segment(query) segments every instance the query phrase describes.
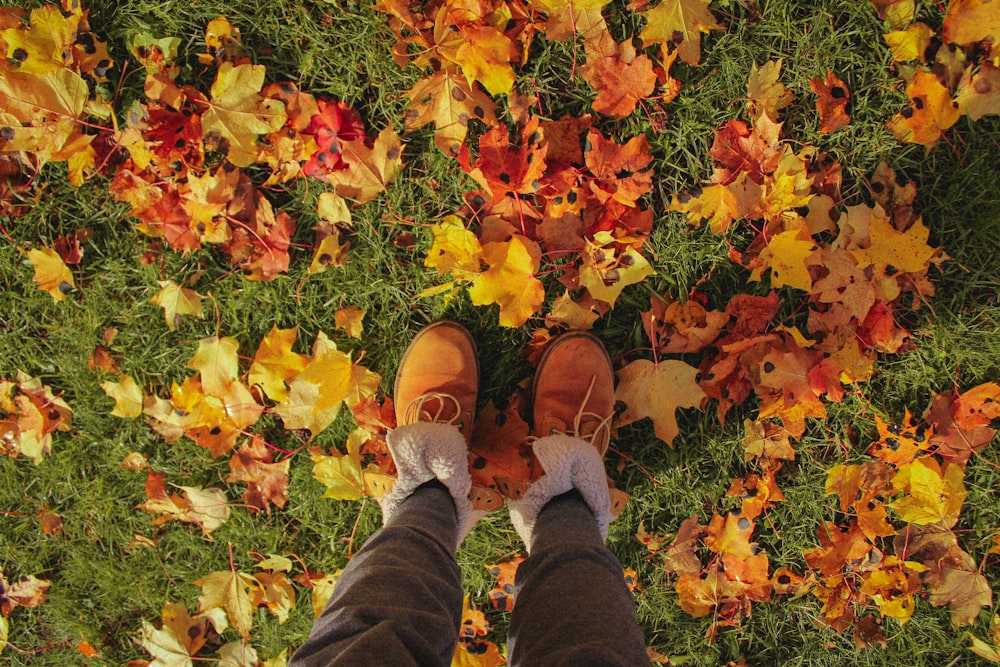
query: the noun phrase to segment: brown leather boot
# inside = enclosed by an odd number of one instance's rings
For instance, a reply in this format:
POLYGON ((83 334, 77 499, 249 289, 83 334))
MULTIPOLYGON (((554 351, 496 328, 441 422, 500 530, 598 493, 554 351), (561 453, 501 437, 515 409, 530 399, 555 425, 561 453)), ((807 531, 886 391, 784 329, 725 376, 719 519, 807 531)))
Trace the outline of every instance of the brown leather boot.
POLYGON ((479 371, 474 340, 468 329, 453 321, 441 320, 425 326, 414 338, 405 352, 396 374, 394 396, 397 426, 422 422, 451 423, 458 427, 467 444, 470 440, 476 405, 479 371))
POLYGON ((602 342, 595 335, 582 331, 573 331, 561 335, 548 344, 539 362, 533 381, 533 435, 537 438, 557 434, 564 434, 590 441, 603 457, 610 443, 610 425, 614 410, 614 372, 610 358, 602 342))

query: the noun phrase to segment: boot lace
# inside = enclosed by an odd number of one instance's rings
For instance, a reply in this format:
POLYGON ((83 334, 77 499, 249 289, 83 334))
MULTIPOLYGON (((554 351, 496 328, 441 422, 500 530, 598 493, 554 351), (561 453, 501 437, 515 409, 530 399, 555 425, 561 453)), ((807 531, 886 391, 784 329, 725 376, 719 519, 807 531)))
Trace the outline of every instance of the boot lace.
POLYGON ((412 399, 403 412, 403 424, 410 424, 420 422, 445 423, 458 426, 461 419, 461 405, 457 398, 450 394, 435 392, 429 392, 412 399), (449 417, 444 416, 448 412, 447 408, 454 406, 454 413, 449 417), (432 406, 436 403, 436 409, 432 406))
MULTIPOLYGON (((591 380, 586 393, 572 422, 572 431, 560 430, 553 426, 548 435, 567 435, 585 440, 593 445, 603 454, 607 447, 610 440, 611 429, 610 429, 613 413, 606 416, 584 409, 590 398, 597 379, 595 375, 591 380), (590 433, 583 433, 582 428, 589 425, 596 423, 590 433)), ((528 443, 538 440, 538 436, 529 436, 528 443)))

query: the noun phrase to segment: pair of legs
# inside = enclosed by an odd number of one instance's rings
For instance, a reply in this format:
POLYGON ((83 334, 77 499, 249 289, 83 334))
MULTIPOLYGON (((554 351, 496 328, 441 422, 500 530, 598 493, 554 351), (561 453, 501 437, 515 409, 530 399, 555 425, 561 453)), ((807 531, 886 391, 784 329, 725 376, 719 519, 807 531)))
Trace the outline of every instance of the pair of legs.
MULTIPOLYGON (((399 473, 395 490, 382 502, 386 525, 370 539, 346 567, 331 598, 307 640, 294 655, 291 665, 450 665, 458 639, 463 593, 454 551, 480 514, 470 506, 466 448, 475 404, 475 387, 479 377, 470 336, 454 323, 436 323, 419 334, 402 362, 396 385, 398 427, 388 439, 399 473)), ((604 545, 610 513, 602 460, 613 403, 613 377, 607 356, 597 339, 585 334, 569 334, 554 342, 540 363, 534 389, 535 452, 545 472, 518 501, 509 501, 512 519, 530 552, 516 574, 516 601, 511 620, 508 655, 511 665, 641 665, 649 662, 621 565, 604 545)))

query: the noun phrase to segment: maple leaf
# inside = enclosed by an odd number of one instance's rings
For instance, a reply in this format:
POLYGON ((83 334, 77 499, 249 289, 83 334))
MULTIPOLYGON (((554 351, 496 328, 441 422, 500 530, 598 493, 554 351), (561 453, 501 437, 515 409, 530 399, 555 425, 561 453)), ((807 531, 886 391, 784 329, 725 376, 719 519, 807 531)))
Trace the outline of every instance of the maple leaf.
POLYGON ((484 244, 482 261, 490 267, 475 277, 468 290, 473 305, 487 305, 495 303, 500 307, 499 322, 501 326, 518 327, 525 323, 532 314, 539 310, 544 299, 544 287, 534 274, 539 270, 541 250, 535 242, 521 235, 512 235, 508 242, 497 241, 484 244))
POLYGON ((934 74, 918 69, 907 86, 907 94, 911 101, 910 106, 894 116, 887 124, 890 131, 901 141, 921 144, 929 148, 943 136, 943 132, 953 126, 960 116, 960 112, 946 87, 942 85, 934 74))
POLYGON ((912 22, 915 16, 915 4, 914 0, 872 0, 872 3, 876 10, 879 18, 888 22, 891 26, 896 27, 907 25, 912 22))
POLYGON ((122 373, 118 382, 107 381, 101 383, 101 387, 108 396, 115 400, 115 405, 110 414, 122 418, 136 418, 142 414, 143 394, 141 389, 132 377, 122 373))
POLYGON ((363 319, 366 312, 356 306, 347 306, 337 310, 335 314, 335 326, 340 329, 344 330, 350 337, 361 340, 363 329, 363 319))
POLYGON ((748 80, 747 93, 751 108, 751 115, 755 118, 765 114, 774 121, 778 121, 778 112, 792 102, 794 97, 783 84, 778 81, 783 63, 783 58, 776 61, 769 61, 759 67, 754 63, 748 80))
POLYGON ((973 120, 977 120, 987 114, 1000 114, 1000 68, 988 62, 984 62, 977 73, 972 74, 970 70, 966 72, 959 84, 956 94, 955 101, 960 112, 967 115, 973 120))
POLYGON ((497 583, 488 595, 493 608, 508 612, 512 611, 515 601, 515 591, 514 587, 517 569, 524 560, 524 556, 516 556, 511 560, 500 563, 484 565, 488 572, 497 578, 497 583))
POLYGON ((426 255, 424 265, 436 269, 439 275, 450 274, 458 281, 469 281, 479 274, 482 246, 474 233, 466 228, 459 217, 453 215, 447 217, 439 223, 431 227, 434 240, 426 255))
POLYGON ((930 594, 927 600, 934 606, 948 605, 952 610, 952 622, 955 627, 973 622, 978 615, 980 608, 990 606, 992 602, 992 591, 988 581, 980 572, 976 561, 958 545, 955 534, 941 526, 928 526, 923 528, 911 528, 896 537, 893 543, 898 553, 905 549, 909 557, 922 562, 929 568, 923 578, 930 594))
MULTIPOLYGON (((266 606, 273 615, 278 618, 279 625, 288 620, 288 614, 294 606, 296 597, 295 592, 285 572, 256 572, 252 577, 258 581, 258 586, 251 591, 253 604, 257 606, 266 606)), ((262 562, 258 567, 266 565, 262 562)), ((257 667, 254 662, 253 667, 257 667)))
POLYGON ((603 32, 599 39, 589 40, 585 43, 587 61, 581 69, 584 78, 598 93, 593 103, 595 111, 620 118, 624 118, 632 113, 639 101, 650 96, 653 92, 657 81, 652 62, 646 55, 638 55, 630 39, 617 45, 609 33, 603 32))
MULTIPOLYGON (((514 393, 504 410, 500 411, 490 402, 478 413, 469 454, 473 485, 489 489, 498 489, 505 497, 517 499, 521 497, 529 482, 534 481, 541 474, 527 441, 531 429, 521 414, 526 399, 519 393, 514 393)), ((485 509, 496 509, 496 505, 485 509)))
POLYGON ((288 400, 288 388, 286 383, 306 368, 309 360, 307 356, 291 351, 299 329, 297 325, 288 329, 280 329, 276 326, 261 340, 249 369, 247 380, 250 387, 259 386, 266 396, 279 402, 288 400))
POLYGON ((49 293, 57 301, 62 301, 71 290, 75 288, 75 282, 71 272, 62 259, 54 250, 47 248, 27 250, 27 255, 34 267, 34 280, 38 288, 49 293))
MULTIPOLYGON (((992 37, 994 40, 1000 33, 1000 16, 991 0, 955 0, 949 4, 943 24, 943 38, 945 42, 963 45, 971 45, 992 37)), ((995 55, 996 44, 994 42, 993 47, 995 55)))
POLYGON ((838 526, 831 522, 826 522, 816 530, 821 546, 806 551, 803 555, 809 567, 814 569, 825 575, 840 573, 845 564, 852 564, 866 557, 872 548, 856 521, 852 520, 847 526, 838 526))
POLYGON ((434 122, 434 143, 447 155, 456 157, 468 131, 470 121, 477 119, 491 126, 497 125, 496 104, 474 83, 470 83, 453 68, 445 68, 418 80, 406 94, 410 101, 410 108, 405 117, 406 130, 413 130, 434 122))
POLYGON ((322 612, 332 594, 338 579, 343 570, 337 570, 331 574, 313 573, 304 574, 295 576, 295 580, 311 589, 311 604, 314 614, 314 618, 318 618, 322 612))
POLYGON ((748 178, 758 185, 764 183, 765 176, 773 172, 781 161, 782 153, 779 142, 780 124, 774 122, 768 116, 764 115, 757 119, 752 128, 742 121, 733 119, 716 132, 709 153, 715 166, 712 178, 714 183, 728 184, 736 181, 741 172, 747 172, 748 178))
POLYGON ((628 207, 634 207, 641 196, 652 190, 652 170, 645 169, 653 161, 646 135, 639 135, 620 145, 608 139, 598 130, 590 128, 585 142, 584 155, 585 164, 595 177, 589 184, 590 190, 600 203, 605 204, 611 199, 628 207))
POLYGON ((310 448, 309 453, 314 464, 313 471, 313 476, 327 488, 323 496, 339 500, 356 500, 365 495, 365 487, 361 464, 359 438, 363 437, 352 433, 348 438, 348 454, 342 454, 335 451, 330 455, 325 455, 320 448, 310 448))
POLYGON ((226 483, 243 482, 248 485, 242 497, 250 513, 254 514, 264 510, 270 513, 270 505, 273 504, 280 509, 284 507, 288 497, 289 470, 291 458, 287 458, 279 462, 274 462, 272 454, 259 438, 253 438, 236 451, 230 461, 230 472, 225 479, 226 483))
POLYGON ((810 87, 819 97, 816 104, 820 117, 819 133, 824 134, 831 133, 849 124, 850 118, 846 111, 846 107, 850 100, 850 93, 844 82, 833 74, 832 69, 828 69, 825 79, 814 78, 809 80, 810 87))
POLYGON ((733 221, 738 207, 738 203, 734 194, 729 188, 722 184, 714 184, 703 187, 699 187, 693 193, 680 193, 674 194, 670 205, 667 210, 681 212, 687 214, 687 223, 692 226, 699 226, 704 219, 708 219, 712 231, 717 234, 722 234, 726 232, 733 221))
POLYGON ((583 264, 579 270, 579 281, 581 286, 586 287, 590 296, 611 306, 616 303, 623 289, 629 285, 638 283, 655 273, 649 263, 636 248, 630 245, 620 246, 619 241, 627 241, 627 239, 614 239, 609 232, 601 231, 594 235, 593 241, 587 240, 583 254, 583 264))
POLYGON ((161 289, 149 302, 155 305, 160 306, 163 310, 168 329, 172 331, 176 329, 177 324, 181 315, 190 315, 202 319, 202 301, 204 297, 193 290, 181 287, 171 280, 157 281, 161 289))
POLYGON ((929 230, 919 218, 904 232, 897 231, 885 216, 873 215, 870 220, 869 233, 869 243, 867 247, 852 250, 860 268, 871 266, 883 271, 888 265, 905 272, 914 273, 925 271, 939 253, 938 249, 928 245, 929 230))
POLYGON ((39 579, 32 575, 23 575, 14 583, 9 585, 3 575, 4 571, 0 570, 0 591, 4 591, 0 595, 0 618, 6 619, 17 606, 30 607, 37 607, 45 601, 50 584, 49 580, 39 579))
POLYGON ((203 489, 199 486, 193 487, 180 486, 181 494, 171 494, 167 491, 165 483, 166 475, 149 470, 145 487, 148 500, 138 506, 147 512, 161 514, 152 523, 159 525, 171 520, 177 520, 198 525, 206 537, 211 537, 211 533, 228 520, 230 513, 228 502, 223 491, 219 489, 203 489))
POLYGON ((159 629, 147 621, 143 620, 140 643, 154 658, 153 664, 157 667, 191 667, 195 656, 205 644, 209 637, 209 626, 217 634, 221 634, 229 626, 223 610, 211 610, 207 613, 190 616, 184 604, 180 602, 169 602, 164 604, 162 615, 162 625, 159 629))
POLYGON ((789 286, 811 292, 813 287, 812 280, 808 267, 817 261, 818 248, 810 235, 804 230, 792 229, 775 235, 770 238, 766 247, 759 255, 764 266, 751 272, 750 280, 759 282, 765 266, 770 268, 771 287, 789 286))
POLYGON ((63 399, 54 395, 49 387, 42 384, 41 380, 17 371, 16 382, 0 379, 0 453, 15 457, 22 454, 32 459, 33 463, 38 464, 51 452, 52 431, 69 431, 72 427, 72 411, 63 399))
POLYGON ((256 606, 253 601, 252 594, 257 592, 261 585, 256 579, 244 573, 235 571, 216 571, 191 583, 202 588, 202 593, 199 597, 198 613, 203 613, 216 608, 223 609, 231 625, 244 639, 248 639, 252 625, 252 615, 256 606))
POLYGON ((506 126, 499 126, 486 132, 479 140, 479 154, 474 167, 469 164, 467 152, 461 151, 458 158, 463 170, 470 174, 492 197, 494 203, 499 203, 509 196, 532 195, 540 189, 540 182, 546 167, 547 143, 540 141, 541 135, 538 131, 538 121, 533 119, 521 130, 525 140, 516 149, 511 146, 509 133, 506 126))
POLYGON ((245 641, 231 641, 220 647, 218 651, 219 658, 218 665, 221 667, 257 667, 263 663, 259 662, 257 651, 251 646, 247 645, 245 641))
POLYGON ((950 529, 957 522, 966 493, 963 481, 964 473, 963 467, 956 464, 947 464, 943 467, 930 457, 920 457, 901 467, 893 479, 893 487, 904 493, 903 497, 893 502, 891 506, 904 521, 918 525, 938 524, 950 529))
POLYGON ((327 174, 345 167, 342 156, 342 146, 344 141, 352 141, 365 138, 364 127, 358 112, 343 102, 331 101, 321 99, 316 101, 316 111, 311 116, 308 125, 302 130, 303 134, 312 135, 316 143, 316 149, 302 168, 302 172, 306 175, 322 179, 327 174))
POLYGON ((899 30, 884 34, 883 37, 889 47, 895 61, 904 62, 922 58, 934 33, 927 25, 922 22, 918 22, 908 26, 905 30, 899 30))
POLYGON ((664 0, 655 7, 643 13, 647 23, 638 36, 645 44, 659 43, 665 45, 669 43, 675 46, 684 62, 691 65, 698 65, 700 59, 701 35, 715 29, 721 30, 725 27, 718 24, 709 9, 710 0, 664 0))
POLYGON ((198 370, 200 382, 193 383, 191 377, 183 384, 175 387, 173 401, 178 408, 182 403, 187 408, 180 424, 194 441, 212 450, 216 456, 231 450, 239 434, 258 420, 262 410, 247 387, 239 380, 238 355, 238 342, 232 337, 219 338, 214 336, 199 341, 198 349, 186 367, 198 370))
POLYGON ((603 34, 607 28, 602 16, 602 8, 608 4, 609 0, 532 0, 531 6, 536 7, 548 15, 543 34, 551 41, 564 41, 574 37, 588 41, 603 34))
POLYGON ((915 608, 914 593, 917 587, 913 583, 915 576, 927 570, 926 566, 912 561, 903 561, 895 556, 887 556, 878 569, 868 573, 859 592, 871 597, 872 601, 877 605, 881 614, 895 618, 901 623, 907 622, 911 617, 915 608))
POLYGON ((618 419, 619 426, 623 426, 647 417, 652 419, 656 436, 670 446, 679 432, 674 411, 679 407, 700 407, 707 398, 697 382, 698 370, 683 362, 676 360, 663 360, 658 363, 648 360, 640 359, 632 362, 617 372, 619 382, 616 392, 616 399, 626 403, 626 410, 618 419))
POLYGON ((641 313, 645 330, 654 348, 660 353, 689 353, 698 352, 714 342, 730 319, 727 313, 715 310, 709 311, 696 300, 669 302, 651 295, 650 300, 651 310, 641 313))
POLYGON ((345 402, 351 405, 359 403, 367 396, 373 395, 379 381, 378 376, 352 361, 350 355, 339 351, 334 343, 321 331, 315 340, 309 361, 305 368, 288 382, 289 392, 287 400, 279 402, 273 411, 282 418, 286 429, 309 429, 314 436, 331 424, 345 402))
POLYGON ((793 460, 797 457, 795 451, 790 442, 790 435, 787 429, 771 422, 754 421, 747 419, 743 421, 746 434, 742 442, 745 449, 744 454, 746 462, 756 457, 766 460, 793 460))
POLYGON ((227 159, 237 167, 247 167, 255 161, 257 153, 257 138, 261 135, 277 131, 286 121, 284 106, 279 100, 261 98, 260 92, 264 82, 265 66, 244 64, 235 66, 225 61, 220 66, 211 88, 211 101, 201 117, 202 128, 206 138, 215 133, 225 140, 227 159))
POLYGON ((506 659, 502 656, 494 643, 481 639, 488 634, 491 628, 490 624, 486 621, 485 614, 471 606, 470 597, 467 593, 463 601, 462 619, 459 631, 459 639, 451 667, 497 667, 506 664, 506 659))
POLYGON ((390 128, 386 128, 380 133, 371 146, 362 138, 341 142, 341 158, 346 167, 327 174, 326 181, 334 186, 338 195, 356 200, 361 203, 368 202, 385 189, 394 179, 402 164, 402 144, 397 134, 390 128))
POLYGON ((441 49, 441 53, 460 66, 463 73, 470 85, 475 81, 481 83, 486 90, 493 95, 510 92, 516 76, 510 63, 518 58, 517 48, 508 36, 493 26, 470 23, 460 26, 457 49, 441 49))

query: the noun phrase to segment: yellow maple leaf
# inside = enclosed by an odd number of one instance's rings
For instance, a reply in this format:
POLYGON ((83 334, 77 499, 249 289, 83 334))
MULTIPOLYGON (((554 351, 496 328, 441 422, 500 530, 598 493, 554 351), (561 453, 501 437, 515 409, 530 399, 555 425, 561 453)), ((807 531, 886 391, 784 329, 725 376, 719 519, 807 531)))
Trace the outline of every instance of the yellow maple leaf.
POLYGON ((479 274, 480 262, 483 250, 476 235, 465 227, 458 216, 451 215, 430 228, 434 239, 425 259, 425 266, 436 269, 439 275, 450 274, 457 280, 469 281, 479 274))
POLYGON ((499 304, 500 308, 499 322, 501 326, 518 327, 525 323, 532 314, 539 310, 544 299, 544 289, 541 282, 533 276, 539 269, 541 252, 536 242, 519 235, 515 235, 507 242, 497 241, 483 245, 483 260, 490 268, 473 279, 469 294, 473 305, 499 304))
POLYGON ((361 461, 358 441, 362 438, 367 438, 367 433, 359 437, 356 430, 348 438, 348 453, 343 455, 337 453, 330 455, 323 454, 322 450, 318 448, 309 448, 310 456, 314 464, 313 471, 313 476, 327 488, 323 496, 339 500, 353 500, 361 498, 366 493, 361 466, 361 461))
POLYGON ((340 329, 344 330, 349 336, 360 340, 363 332, 363 319, 365 315, 365 311, 355 306, 351 305, 338 309, 335 314, 335 326, 340 329))
MULTIPOLYGON (((792 229, 775 235, 770 239, 767 246, 760 254, 761 259, 771 270, 771 287, 789 286, 808 291, 812 290, 812 279, 807 268, 818 255, 817 247, 811 238, 802 238, 803 234, 808 237, 808 233, 797 229, 792 229)), ((759 268, 752 272, 750 279, 755 281, 760 279, 763 269, 759 268)))
POLYGON ((39 290, 47 291, 57 302, 66 299, 66 294, 76 286, 71 272, 59 254, 48 248, 28 250, 27 254, 34 267, 35 272, 34 279, 39 290))
POLYGON ((636 248, 630 245, 619 250, 613 265, 599 266, 595 264, 595 257, 604 257, 616 252, 610 233, 602 231, 596 234, 593 242, 587 241, 587 250, 582 253, 583 261, 579 271, 580 285, 585 287, 593 298, 613 306, 617 301, 623 289, 629 285, 641 282, 647 277, 655 273, 647 260, 636 248))
POLYGON ((993 56, 997 53, 997 47, 995 41, 1000 34, 1000 15, 994 0, 953 0, 949 5, 943 24, 943 38, 945 42, 963 45, 971 45, 989 38, 994 39, 993 50, 993 56))
POLYGON ((311 575, 309 582, 312 588, 311 602, 314 613, 314 618, 318 618, 325 607, 343 570, 339 569, 332 573, 321 575, 311 575))
POLYGON ((435 143, 446 154, 453 157, 458 155, 461 145, 465 141, 469 122, 475 118, 491 126, 496 126, 495 105, 489 96, 459 73, 455 67, 451 65, 417 81, 406 95, 410 100, 411 104, 405 118, 406 130, 413 130, 433 122, 435 126, 435 143))
POLYGON ((233 571, 216 571, 191 583, 202 588, 202 593, 199 597, 198 613, 202 613, 215 608, 224 609, 232 627, 237 630, 244 639, 248 639, 252 625, 252 617, 255 606, 251 597, 251 591, 261 587, 258 581, 245 573, 233 571))
POLYGON ((59 7, 53 4, 33 9, 28 24, 0 31, 1 41, 6 43, 7 51, 3 55, 18 62, 18 71, 30 74, 44 74, 64 68, 67 64, 66 59, 77 36, 81 15, 70 13, 64 16, 59 7))
POLYGON ((679 432, 675 412, 678 407, 700 407, 706 396, 696 381, 698 370, 683 362, 676 360, 664 360, 657 363, 649 360, 641 359, 632 362, 617 372, 619 383, 616 393, 616 399, 626 403, 626 411, 619 417, 618 424, 623 426, 647 417, 652 419, 656 436, 670 446, 679 432))
POLYGON ((201 121, 203 133, 206 137, 215 133, 228 142, 227 160, 239 167, 246 167, 253 163, 258 153, 257 138, 261 135, 277 131, 285 124, 286 116, 283 103, 274 99, 265 99, 259 94, 264 82, 265 66, 244 64, 236 66, 224 61, 220 66, 211 89, 211 103, 202 115, 201 121))
POLYGON ((193 290, 181 287, 172 280, 156 281, 161 288, 154 297, 150 299, 150 303, 159 306, 163 309, 167 326, 171 331, 175 330, 181 315, 189 315, 199 318, 203 317, 201 301, 205 298, 193 290))
POLYGON ((374 394, 380 379, 378 375, 353 362, 348 354, 339 351, 324 333, 320 331, 314 344, 310 361, 303 370, 290 381, 288 399, 276 405, 273 411, 281 417, 286 429, 308 429, 314 436, 331 424, 344 404, 353 405, 374 394))
POLYGON ((951 528, 957 522, 966 494, 963 480, 964 474, 963 468, 956 464, 946 464, 943 469, 937 461, 930 457, 920 457, 901 467, 892 481, 893 487, 906 495, 889 505, 906 521, 915 525, 940 524, 946 528, 951 528))
POLYGON ((884 34, 883 37, 889 47, 894 60, 904 62, 920 58, 925 51, 934 33, 927 25, 922 22, 918 22, 908 26, 905 30, 899 30, 884 34))
POLYGON ((302 371, 308 363, 308 356, 291 351, 296 338, 298 326, 283 330, 274 325, 270 332, 262 339, 250 367, 247 380, 251 386, 259 386, 268 397, 276 401, 283 401, 288 399, 288 388, 285 383, 302 371))
POLYGON ((852 250, 860 268, 871 266, 884 270, 887 265, 908 273, 925 271, 938 250, 928 245, 929 230, 919 217, 905 232, 898 232, 892 225, 887 217, 872 215, 869 226, 869 247, 852 250))
POLYGON ((703 219, 708 219, 712 231, 717 234, 724 233, 732 222, 739 205, 735 196, 725 184, 713 184, 701 188, 696 195, 685 193, 674 194, 670 205, 667 210, 682 212, 687 215, 687 223, 692 226, 699 226, 703 219))
POLYGON ((793 94, 778 80, 784 59, 779 59, 775 61, 769 61, 759 67, 754 62, 748 82, 747 93, 753 112, 753 117, 757 119, 760 115, 767 114, 774 121, 778 121, 778 111, 792 102, 794 98, 793 94))
POLYGON ((722 25, 718 24, 709 10, 710 0, 666 0, 644 13, 646 24, 639 36, 647 45, 655 43, 666 44, 675 44, 683 61, 691 65, 698 65, 700 58, 701 33, 707 33, 714 29, 725 29, 722 25))
POLYGON ((488 25, 466 24, 461 29, 462 40, 455 51, 442 50, 442 54, 460 66, 468 82, 479 81, 492 96, 511 92, 516 76, 510 63, 518 58, 518 51, 511 39, 499 29, 488 25))
POLYGON ((117 382, 108 381, 101 383, 101 387, 108 396, 115 400, 115 405, 110 414, 122 418, 134 418, 142 415, 143 396, 142 391, 133 378, 123 373, 117 382))

